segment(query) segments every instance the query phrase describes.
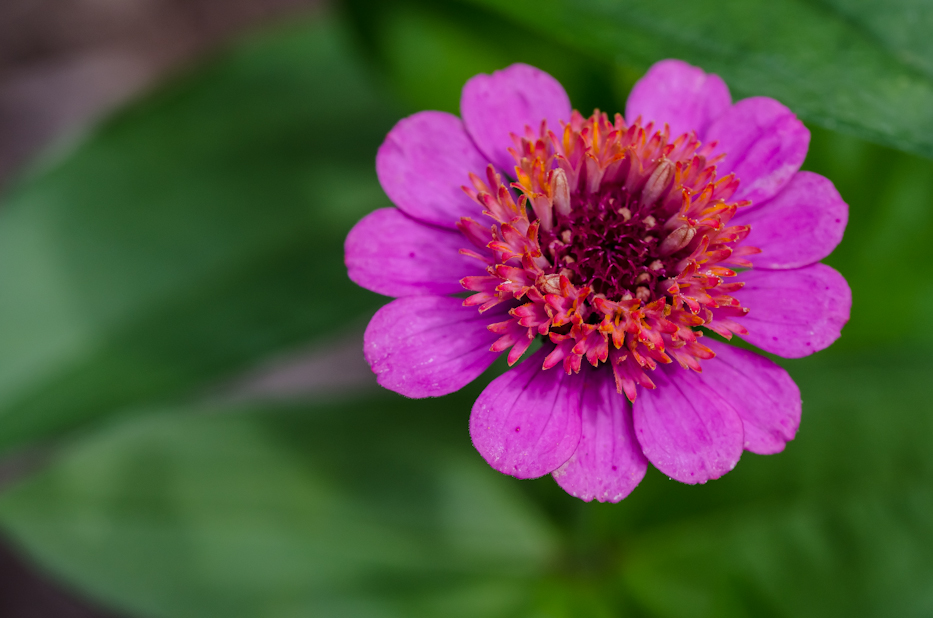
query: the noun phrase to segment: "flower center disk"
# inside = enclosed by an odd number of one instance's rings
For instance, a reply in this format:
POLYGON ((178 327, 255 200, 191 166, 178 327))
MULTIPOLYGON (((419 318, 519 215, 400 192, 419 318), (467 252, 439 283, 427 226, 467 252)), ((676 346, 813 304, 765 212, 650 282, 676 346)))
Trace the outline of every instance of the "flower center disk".
POLYGON ((730 201, 740 182, 734 175, 716 176, 716 165, 724 155, 714 156, 715 143, 703 144, 691 133, 670 140, 668 127, 658 130, 637 120, 629 126, 619 114, 612 121, 598 110, 588 119, 575 112, 557 135, 543 123, 537 133, 527 127, 524 137, 513 135, 516 181, 507 187, 491 165, 483 178, 471 173, 472 188, 463 188, 494 222, 490 227, 464 217, 457 227, 478 250, 461 251, 486 262, 488 276, 466 277, 460 283, 474 294, 464 302, 484 312, 501 303, 509 303, 509 319, 489 326, 500 337, 492 351, 510 350, 509 363, 515 363, 537 335, 545 336, 556 345, 544 362, 545 369, 563 363, 566 372, 579 371, 584 356, 594 367, 606 361, 613 369, 618 389, 634 401, 636 383, 653 389, 648 373, 660 363, 678 362, 686 368, 700 370, 700 360, 712 358, 713 353, 699 342, 704 326, 726 337, 747 332, 732 319, 748 313, 732 295, 743 284, 728 280, 737 274, 729 267, 751 267, 745 256, 759 252, 758 248, 737 245, 748 235, 750 227, 727 225, 738 209, 750 203, 730 201))
POLYGON ((572 207, 569 216, 559 215, 553 229, 539 233, 539 241, 546 256, 556 271, 565 274, 572 284, 589 286, 595 294, 611 299, 617 299, 633 293, 646 302, 654 298, 655 285, 676 267, 676 260, 669 251, 663 256, 660 249, 660 235, 664 233, 665 218, 657 209, 643 205, 621 185, 603 185, 598 193, 590 196, 575 194, 571 200, 572 207))

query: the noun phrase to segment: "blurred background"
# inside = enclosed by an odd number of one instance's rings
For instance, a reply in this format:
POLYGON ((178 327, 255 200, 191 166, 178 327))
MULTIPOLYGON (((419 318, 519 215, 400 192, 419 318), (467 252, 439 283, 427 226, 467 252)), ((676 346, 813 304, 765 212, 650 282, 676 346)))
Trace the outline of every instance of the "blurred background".
POLYGON ((933 356, 933 272, 929 269, 933 218, 933 7, 918 0, 741 1, 559 0, 236 0, 5 0, 0 6, 0 617, 75 617, 524 616, 532 617, 933 616, 933 356), (494 473, 473 449, 466 429, 471 403, 502 365, 460 393, 430 401, 407 401, 377 388, 361 353, 362 328, 384 300, 347 281, 341 248, 348 229, 368 211, 389 205, 374 175, 375 150, 397 119, 424 108, 457 112, 460 89, 467 78, 521 61, 539 66, 560 79, 579 110, 622 111, 629 90, 653 61, 677 57, 724 76, 736 99, 760 94, 780 99, 806 121, 814 136, 805 167, 831 178, 851 208, 845 240, 827 261, 845 276, 853 289, 853 316, 836 345, 814 357, 781 362, 801 387, 805 407, 799 435, 780 456, 746 455, 732 473, 703 487, 674 484, 654 470, 620 505, 586 504, 566 495, 549 477, 523 482, 494 473))
MULTIPOLYGON (((241 2, 214 0, 71 0, 67 2, 37 2, 33 0, 7 0, 0 4, 0 136, 0 189, 34 158, 61 145, 75 142, 117 107, 154 89, 159 82, 212 53, 238 35, 291 18, 316 15, 324 3, 318 0, 248 0, 241 2)), ((119 615, 104 609, 69 588, 52 581, 3 544, 0 548, 0 615, 12 617, 85 618, 119 615)), ((0 470, 0 487, 18 476, 23 464, 10 459, 0 470)))

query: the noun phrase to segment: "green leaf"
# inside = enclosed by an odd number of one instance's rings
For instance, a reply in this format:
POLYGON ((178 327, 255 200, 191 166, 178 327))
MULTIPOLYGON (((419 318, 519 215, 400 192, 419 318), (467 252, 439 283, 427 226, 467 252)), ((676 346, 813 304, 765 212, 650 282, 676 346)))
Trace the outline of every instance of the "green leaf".
POLYGON ((826 261, 846 276, 853 293, 851 321, 844 329, 841 339, 823 354, 866 353, 877 347, 905 346, 908 350, 921 350, 933 343, 933 331, 916 327, 933 319, 933 272, 928 266, 929 244, 927 240, 933 231, 933 161, 867 143, 849 136, 823 130, 815 130, 805 167, 831 178, 850 208, 849 222, 842 243, 826 261))
POLYGON ((817 3, 800 0, 586 0, 468 0, 472 3, 494 10, 515 22, 600 59, 645 69, 652 63, 665 58, 680 58, 722 76, 738 97, 761 95, 779 99, 807 121, 933 158, 933 51, 928 34, 933 18, 933 5, 922 0, 899 0, 893 4, 846 0, 817 3))
POLYGON ((735 469, 719 480, 695 487, 671 481, 652 467, 637 489, 619 505, 582 503, 568 499, 550 479, 524 485, 566 532, 570 568, 564 567, 562 580, 588 589, 593 600, 612 608, 606 615, 633 615, 657 618, 768 618, 926 616, 931 611, 933 576, 933 525, 928 514, 933 506, 933 463, 928 452, 933 437, 933 407, 928 394, 933 364, 929 356, 876 346, 870 354, 823 355, 788 363, 804 398, 803 419, 797 436, 782 453, 766 457, 745 453, 735 469))
POLYGON ((380 301, 348 281, 343 264, 343 238, 362 214, 388 203, 375 177, 373 154, 398 115, 353 58, 341 29, 328 21, 271 32, 239 44, 212 63, 119 114, 57 164, 24 180, 5 199, 0 221, 0 448, 60 431, 132 403, 176 397, 271 353, 359 323, 380 301))
POLYGON ((387 82, 412 111, 434 109, 459 114, 460 91, 467 80, 478 73, 489 73, 516 62, 528 63, 546 70, 558 79, 570 94, 574 103, 584 109, 599 107, 612 109, 614 98, 613 62, 595 62, 588 56, 551 40, 545 40, 525 28, 504 22, 496 13, 456 3, 440 3, 423 0, 343 0, 352 22, 359 32, 359 37, 369 49, 375 65, 387 78, 387 82))
POLYGON ((146 616, 184 617, 389 616, 513 616, 528 604, 537 577, 554 561, 556 545, 551 526, 513 488, 512 480, 491 470, 471 447, 466 432, 467 396, 416 402, 388 395, 350 405, 284 410, 199 410, 200 414, 141 415, 114 424, 66 449, 51 467, 0 497, 0 521, 12 538, 53 573, 112 606, 146 616))
POLYGON ((652 469, 632 495, 618 505, 585 504, 563 493, 550 478, 527 482, 504 477, 488 467, 468 444, 465 420, 475 390, 438 400, 408 401, 387 396, 371 401, 301 410, 197 410, 202 413, 139 416, 118 422, 68 448, 49 468, 0 497, 0 522, 7 534, 52 573, 113 606, 151 616, 274 616, 286 615, 423 616, 559 616, 746 617, 920 616, 929 613, 933 547, 933 466, 927 453, 933 436, 933 409, 926 388, 933 365, 928 358, 899 355, 889 348, 874 358, 813 358, 793 363, 806 405, 801 432, 782 454, 766 457, 746 453, 731 474, 700 487, 674 483, 652 469), (564 531, 560 537, 523 498, 527 491, 564 531))
POLYGON ((633 494, 628 533, 638 531, 628 544, 620 579, 652 617, 786 616, 790 617, 925 616, 933 609, 933 560, 933 523, 928 515, 933 504, 933 464, 928 453, 933 434, 933 408, 927 392, 933 365, 928 357, 913 357, 877 348, 875 354, 862 359, 801 361, 794 375, 803 392, 804 414, 800 433, 783 454, 765 458, 746 454, 733 473, 701 489, 676 485, 656 476, 633 494))

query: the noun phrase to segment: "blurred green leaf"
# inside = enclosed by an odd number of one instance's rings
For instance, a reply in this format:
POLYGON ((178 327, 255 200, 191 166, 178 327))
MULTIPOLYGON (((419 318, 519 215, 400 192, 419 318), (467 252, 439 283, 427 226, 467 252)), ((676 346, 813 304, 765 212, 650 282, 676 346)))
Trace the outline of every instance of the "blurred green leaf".
POLYGON ((113 425, 68 448, 50 468, 0 497, 0 520, 12 537, 52 572, 115 607, 146 616, 184 617, 387 616, 514 616, 528 604, 537 577, 554 562, 556 544, 552 529, 534 508, 472 450, 466 432, 467 396, 416 402, 386 395, 374 400, 311 409, 234 411, 202 410, 196 415, 173 414, 138 416, 113 425))
POLYGON ((549 479, 522 484, 565 532, 567 559, 559 579, 590 591, 591 596, 614 609, 608 615, 632 615, 656 618, 766 618, 928 616, 933 608, 933 518, 933 462, 928 453, 933 437, 933 404, 928 395, 933 358, 877 346, 872 354, 812 357, 790 363, 792 374, 803 392, 804 410, 801 430, 783 453, 766 457, 745 453, 733 472, 703 486, 691 486, 671 481, 652 467, 639 487, 619 505, 587 504, 571 500, 549 479))
POLYGON ((618 505, 585 504, 564 494, 549 477, 531 483, 502 476, 486 466, 469 445, 465 420, 475 389, 439 400, 414 401, 391 397, 302 410, 194 410, 201 413, 138 416, 118 422, 66 449, 48 468, 0 497, 0 525, 39 563, 73 585, 114 606, 152 616, 515 616, 785 617, 927 616, 933 577, 933 465, 927 453, 933 437, 933 407, 925 391, 933 363, 929 358, 896 356, 891 350, 869 358, 813 358, 797 362, 794 374, 804 395, 805 411, 801 432, 782 454, 764 458, 747 453, 733 472, 702 487, 674 483, 653 469, 631 496, 618 505), (526 503, 526 495, 543 506, 562 536, 526 503))
POLYGON ((805 167, 831 178, 850 207, 849 222, 842 243, 826 261, 846 277, 853 291, 852 317, 839 341, 823 354, 863 353, 879 346, 887 348, 902 345, 911 350, 923 350, 933 343, 933 331, 917 327, 933 319, 933 270, 929 268, 930 245, 928 240, 933 234, 933 161, 868 143, 849 136, 823 130, 815 130, 805 167))
POLYGON ((878 350, 874 356, 844 360, 807 359, 794 373, 804 396, 804 416, 799 437, 780 455, 765 458, 747 454, 732 473, 702 489, 675 485, 654 475, 641 496, 636 490, 628 524, 639 532, 628 544, 621 580, 653 617, 785 616, 789 617, 928 616, 933 610, 933 521, 929 516, 933 504, 933 462, 928 454, 933 437, 933 406, 927 392, 933 365, 929 357, 900 357, 892 350, 878 350))
POLYGON ((503 21, 496 13, 453 2, 433 2, 429 0, 343 0, 346 11, 359 33, 359 40, 368 49, 376 67, 387 77, 387 82, 411 110, 436 109, 458 114, 461 89, 469 78, 479 73, 489 73, 516 62, 525 62, 546 70, 560 80, 580 109, 613 108, 616 97, 613 62, 594 62, 592 58, 573 49, 536 35, 528 29, 503 21))
POLYGON ((355 221, 371 209, 389 204, 375 179, 374 151, 398 115, 351 55, 342 30, 328 21, 265 34, 240 44, 215 61, 115 117, 60 162, 22 182, 5 197, 0 222, 0 448, 65 429, 134 402, 172 398, 280 348, 306 342, 362 320, 380 301, 348 281, 343 264, 343 237, 355 221))
POLYGON ((880 143, 933 158, 933 49, 928 34, 933 18, 933 5, 923 0, 899 0, 893 4, 850 0, 811 2, 802 0, 550 0, 468 0, 474 4, 494 10, 515 22, 593 56, 645 69, 652 63, 665 58, 680 58, 723 76, 738 97, 765 95, 781 100, 803 118, 825 127, 844 131, 880 143))

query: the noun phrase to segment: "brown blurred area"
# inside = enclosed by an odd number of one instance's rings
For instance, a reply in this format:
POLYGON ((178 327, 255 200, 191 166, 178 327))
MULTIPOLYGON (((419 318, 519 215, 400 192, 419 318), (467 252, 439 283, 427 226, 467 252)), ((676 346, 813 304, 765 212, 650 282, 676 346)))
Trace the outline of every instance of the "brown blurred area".
POLYGON ((162 75, 235 34, 267 22, 319 9, 322 0, 1 0, 0 5, 0 187, 17 170, 53 141, 79 132, 109 110, 149 87, 162 75))
MULTIPOLYGON (((323 0, 0 0, 0 188, 37 156, 60 141, 80 133, 117 106, 147 90, 166 74, 238 34, 273 21, 320 10, 323 0)), ((50 579, 0 539, 0 615, 4 618, 101 618, 121 615, 98 607, 50 579)))

